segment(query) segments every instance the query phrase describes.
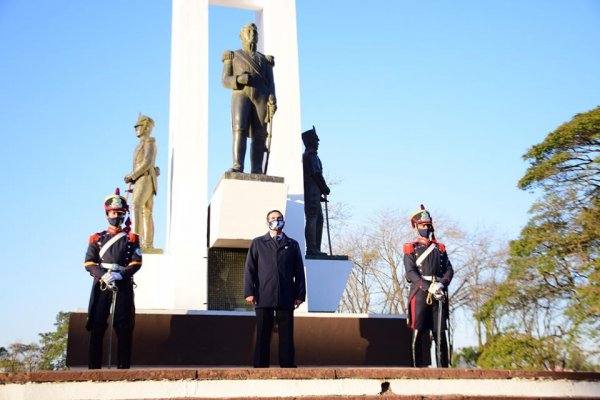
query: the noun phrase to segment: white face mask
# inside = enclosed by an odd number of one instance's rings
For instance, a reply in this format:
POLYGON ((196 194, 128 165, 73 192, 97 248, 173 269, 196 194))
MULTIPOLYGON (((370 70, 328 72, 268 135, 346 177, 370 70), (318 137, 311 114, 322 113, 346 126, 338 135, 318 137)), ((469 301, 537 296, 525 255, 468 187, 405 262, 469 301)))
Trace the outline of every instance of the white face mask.
POLYGON ((285 224, 286 223, 282 220, 274 220, 269 222, 269 229, 271 230, 278 231, 282 230, 285 224))

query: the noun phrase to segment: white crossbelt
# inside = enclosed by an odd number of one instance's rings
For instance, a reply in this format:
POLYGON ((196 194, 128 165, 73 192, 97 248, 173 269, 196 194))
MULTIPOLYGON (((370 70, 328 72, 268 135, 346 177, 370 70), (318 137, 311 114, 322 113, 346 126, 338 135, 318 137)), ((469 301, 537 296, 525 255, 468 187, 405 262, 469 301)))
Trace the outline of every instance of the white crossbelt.
POLYGON ((435 243, 431 243, 429 247, 417 258, 416 262, 417 266, 419 266, 420 267, 422 263, 428 255, 432 252, 435 247, 435 243))

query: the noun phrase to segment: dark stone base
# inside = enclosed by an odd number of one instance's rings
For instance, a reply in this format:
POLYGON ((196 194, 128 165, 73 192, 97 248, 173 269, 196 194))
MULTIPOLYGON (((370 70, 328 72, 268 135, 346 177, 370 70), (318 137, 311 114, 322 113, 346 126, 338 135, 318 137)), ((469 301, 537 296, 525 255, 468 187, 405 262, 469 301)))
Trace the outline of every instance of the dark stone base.
MULTIPOLYGON (((255 337, 255 317, 253 312, 197 312, 189 314, 157 314, 137 313, 134 333, 132 366, 252 366, 255 337)), ((410 341, 411 333, 404 318, 381 316, 314 316, 310 314, 296 314, 295 322, 296 365, 304 366, 410 366, 410 341)), ((72 367, 87 367, 87 353, 88 333, 85 329, 86 313, 74 312, 70 317, 67 351, 67 366, 72 367)), ((271 366, 277 366, 278 338, 275 327, 271 347, 271 366)), ((113 340, 113 360, 116 360, 116 335, 113 340)), ((107 331, 104 348, 108 348, 108 335, 107 331)))

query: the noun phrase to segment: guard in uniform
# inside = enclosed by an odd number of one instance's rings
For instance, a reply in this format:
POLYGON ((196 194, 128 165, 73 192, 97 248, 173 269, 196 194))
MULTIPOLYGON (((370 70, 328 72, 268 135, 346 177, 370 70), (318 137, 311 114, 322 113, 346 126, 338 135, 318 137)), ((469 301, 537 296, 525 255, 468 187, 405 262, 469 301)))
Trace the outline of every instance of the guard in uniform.
POLYGON ((113 296, 116 296, 113 325, 118 341, 118 347, 117 368, 124 369, 130 368, 132 341, 135 313, 133 283, 133 276, 142 266, 142 256, 138 237, 135 233, 130 233, 128 223, 122 228, 123 223, 128 210, 128 206, 125 198, 121 196, 117 187, 116 193, 105 198, 104 206, 109 225, 107 230, 91 235, 84 263, 85 268, 94 279, 90 299, 86 328, 90 333, 88 355, 88 369, 100 369, 102 362, 103 340, 104 334, 108 325, 107 321, 110 313, 113 296))
POLYGON ((412 358, 414 367, 424 367, 423 352, 428 350, 425 345, 430 346, 430 334, 436 344, 436 366, 448 368, 448 348, 446 335, 448 312, 448 295, 447 288, 453 278, 453 269, 443 244, 436 241, 431 216, 422 204, 421 209, 415 212, 410 218, 410 222, 417 235, 417 240, 403 245, 404 262, 406 277, 411 284, 408 302, 408 318, 409 326, 413 330, 412 341, 412 358))

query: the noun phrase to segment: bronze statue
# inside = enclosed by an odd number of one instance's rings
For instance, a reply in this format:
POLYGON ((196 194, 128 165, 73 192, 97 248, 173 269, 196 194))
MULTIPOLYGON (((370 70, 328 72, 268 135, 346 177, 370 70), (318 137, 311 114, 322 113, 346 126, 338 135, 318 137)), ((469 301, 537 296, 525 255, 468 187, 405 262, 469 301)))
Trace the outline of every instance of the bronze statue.
POLYGON ((306 222, 305 228, 306 252, 306 256, 325 256, 328 254, 321 251, 321 246, 324 218, 320 202, 327 201, 326 197, 330 192, 322 173, 323 173, 322 165, 317 153, 319 141, 314 125, 311 130, 306 131, 302 133, 302 137, 305 147, 305 151, 302 158, 303 162, 304 190, 304 207, 306 222))
POLYGON ((258 36, 256 24, 250 23, 241 28, 240 35, 243 48, 235 51, 224 51, 222 58, 223 65, 222 80, 223 86, 233 90, 231 100, 231 115, 233 139, 233 166, 229 171, 234 172, 243 172, 247 138, 251 136, 252 140, 250 151, 251 173, 262 174, 264 153, 266 149, 267 124, 271 123, 273 115, 277 109, 273 76, 274 56, 266 56, 256 51, 258 36))
POLYGON ((133 159, 133 171, 123 178, 130 186, 133 184, 133 199, 130 205, 130 211, 132 218, 133 227, 132 231, 140 236, 142 250, 149 252, 153 251, 154 224, 152 215, 153 207, 153 197, 157 192, 157 177, 159 174, 159 168, 154 166, 157 152, 157 148, 155 138, 150 137, 154 125, 154 121, 150 117, 140 114, 135 125, 135 132, 140 141, 134 152, 133 159))

